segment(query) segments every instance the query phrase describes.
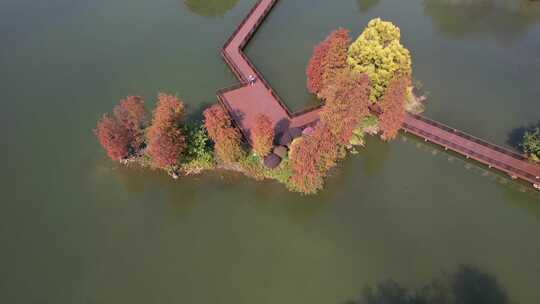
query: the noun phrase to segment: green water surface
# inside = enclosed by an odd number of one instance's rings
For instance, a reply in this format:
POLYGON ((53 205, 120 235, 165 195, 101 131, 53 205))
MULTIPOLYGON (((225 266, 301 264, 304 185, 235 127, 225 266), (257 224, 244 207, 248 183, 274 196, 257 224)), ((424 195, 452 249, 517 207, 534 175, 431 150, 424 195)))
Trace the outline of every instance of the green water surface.
MULTIPOLYGON (((122 97, 132 93, 145 96, 149 108, 159 90, 181 95, 193 117, 215 100, 215 89, 236 83, 234 77, 220 58, 218 49, 255 2, 251 0, 140 0, 50 1, 8 0, 0 1, 0 126, 3 132, 0 219, 0 303, 109 303, 340 304, 360 299, 364 288, 392 278, 400 287, 416 289, 447 273, 454 273, 466 264, 474 273, 455 277, 457 287, 447 291, 467 303, 540 303, 540 194, 490 171, 407 136, 388 144, 370 138, 367 149, 341 163, 328 179, 327 189, 317 196, 305 197, 290 193, 274 182, 259 183, 231 173, 210 174, 173 181, 161 172, 124 168, 107 160, 92 133, 96 120, 122 97)), ((413 52, 414 76, 430 92, 426 115, 507 147, 520 128, 540 121, 538 76, 540 72, 540 5, 526 0, 366 0, 281 0, 245 51, 293 110, 316 102, 305 91, 304 69, 314 44, 341 25, 357 36, 370 18, 381 17, 395 22, 401 29, 403 44, 413 52)))

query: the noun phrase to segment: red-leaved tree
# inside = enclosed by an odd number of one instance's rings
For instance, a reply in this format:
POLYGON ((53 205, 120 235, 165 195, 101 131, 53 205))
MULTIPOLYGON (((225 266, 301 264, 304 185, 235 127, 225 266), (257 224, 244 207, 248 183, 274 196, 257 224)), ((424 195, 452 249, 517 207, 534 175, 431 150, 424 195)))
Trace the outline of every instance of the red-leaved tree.
POLYGON ((335 165, 339 155, 337 146, 335 142, 335 138, 331 132, 324 124, 319 122, 315 127, 313 132, 309 135, 305 135, 298 140, 292 145, 290 155, 290 163, 292 171, 291 181, 295 190, 305 194, 313 194, 322 189, 327 171, 335 165))
POLYGON ((147 152, 151 159, 151 163, 153 167, 167 169, 176 164, 179 158, 186 147, 186 140, 180 129, 184 111, 184 106, 181 100, 175 96, 162 93, 158 94, 158 101, 155 109, 153 113, 153 118, 147 134, 148 142, 147 152))
POLYGON ((405 119, 406 113, 405 104, 406 106, 407 89, 410 85, 410 78, 407 74, 402 76, 399 76, 391 81, 380 103, 381 107, 382 113, 379 117, 379 125, 382 132, 381 138, 386 141, 389 141, 395 138, 402 126, 405 119))
POLYGON ((349 35, 349 31, 340 27, 339 29, 333 32, 323 41, 314 48, 313 54, 309 62, 306 70, 307 80, 307 89, 313 94, 319 94, 319 93, 325 85, 325 82, 334 77, 336 73, 343 69, 347 66, 347 52, 351 42, 349 35))
POLYGON ((239 160, 244 154, 241 144, 241 135, 238 129, 233 126, 229 116, 219 104, 216 104, 207 109, 203 113, 205 122, 205 126, 208 132, 209 137, 214 141, 214 148, 217 155, 224 163, 233 163, 239 160))
POLYGON ((114 161, 118 161, 128 156, 129 152, 130 137, 128 131, 119 123, 117 121, 106 114, 104 114, 102 118, 98 121, 96 129, 94 130, 99 142, 106 152, 109 157, 114 161))
POLYGON ((251 138, 254 152, 258 155, 262 157, 267 156, 271 151, 273 147, 273 143, 275 135, 274 130, 272 123, 268 117, 263 114, 259 114, 255 119, 255 123, 254 127, 251 131, 251 138))
POLYGON ((330 130, 337 140, 339 144, 344 145, 348 144, 353 134, 354 129, 358 126, 359 122, 369 113, 368 107, 369 103, 370 85, 368 76, 364 74, 357 74, 344 69, 343 71, 337 74, 333 79, 328 81, 326 87, 321 91, 321 95, 325 100, 325 104, 320 113, 320 119, 330 130))
POLYGON ((127 131, 130 138, 130 145, 134 151, 139 149, 144 141, 144 129, 147 117, 147 113, 145 108, 143 99, 138 96, 129 96, 125 99, 121 100, 119 104, 114 108, 113 112, 116 119, 127 131))

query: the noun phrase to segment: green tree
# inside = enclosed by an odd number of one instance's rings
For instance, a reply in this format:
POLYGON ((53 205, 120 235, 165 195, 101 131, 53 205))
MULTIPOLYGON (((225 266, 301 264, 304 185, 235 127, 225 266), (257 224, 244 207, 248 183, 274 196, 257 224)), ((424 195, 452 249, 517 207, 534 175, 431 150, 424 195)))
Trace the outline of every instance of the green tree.
POLYGON ((372 102, 378 101, 384 94, 391 80, 395 78, 398 74, 411 74, 411 57, 409 52, 400 42, 400 29, 390 22, 383 21, 379 18, 370 21, 367 27, 354 43, 349 47, 347 61, 350 67, 355 71, 367 74, 371 82, 372 88, 370 98, 372 102))
POLYGON ((187 123, 183 125, 182 132, 185 134, 187 142, 187 146, 184 152, 181 160, 183 170, 189 174, 200 173, 202 170, 214 168, 214 160, 213 149, 210 138, 208 136, 206 128, 202 124, 196 123, 187 123))
POLYGON ((522 146, 523 150, 534 160, 536 161, 540 161, 540 128, 536 126, 536 128, 530 131, 528 131, 524 134, 522 146))

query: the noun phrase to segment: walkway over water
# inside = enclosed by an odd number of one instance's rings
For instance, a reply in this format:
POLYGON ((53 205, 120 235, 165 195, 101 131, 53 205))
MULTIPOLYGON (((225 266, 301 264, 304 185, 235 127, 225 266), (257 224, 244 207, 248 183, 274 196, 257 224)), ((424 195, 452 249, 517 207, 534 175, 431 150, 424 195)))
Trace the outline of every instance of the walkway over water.
MULTIPOLYGON (((291 113, 285 104, 243 52, 244 48, 257 29, 278 0, 259 0, 233 34, 226 42, 221 51, 222 56, 240 82, 238 85, 218 91, 217 95, 220 102, 228 111, 235 123, 240 129, 246 139, 250 141, 250 131, 258 114, 262 113, 270 118, 278 135, 293 127, 304 127, 316 123, 319 118, 319 107, 309 109, 299 112, 291 113), (248 84, 249 76, 255 76, 257 80, 254 84, 248 84)), ((514 179, 519 178, 532 184, 538 190, 540 183, 540 166, 532 163, 524 156, 487 142, 442 124, 418 115, 408 114, 402 127, 404 131, 410 133, 441 146, 446 150, 451 150, 464 156, 473 159, 486 165, 490 168, 495 168, 510 175, 514 179)))
POLYGON ((246 138, 249 139, 250 130, 253 126, 254 120, 258 113, 263 113, 268 116, 275 126, 276 134, 286 131, 288 127, 302 127, 318 121, 318 107, 295 113, 291 113, 285 104, 243 52, 242 50, 278 0, 259 0, 233 34, 227 41, 222 49, 221 54, 240 82, 239 85, 224 89, 218 91, 218 100, 226 107, 246 138), (258 80, 252 85, 247 84, 249 75, 255 76, 258 80))

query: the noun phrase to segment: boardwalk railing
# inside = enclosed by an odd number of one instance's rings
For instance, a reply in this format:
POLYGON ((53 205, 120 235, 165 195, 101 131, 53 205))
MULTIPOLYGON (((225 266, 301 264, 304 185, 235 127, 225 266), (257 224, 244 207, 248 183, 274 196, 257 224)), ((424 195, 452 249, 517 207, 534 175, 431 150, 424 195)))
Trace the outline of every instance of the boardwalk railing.
POLYGON ((421 121, 443 130, 447 131, 466 139, 470 141, 481 145, 487 148, 491 149, 509 156, 522 161, 526 161, 529 159, 525 156, 493 144, 474 136, 441 123, 427 118, 421 115, 409 114, 413 118, 421 121))
POLYGON ((264 0, 259 0, 250 10, 246 16, 242 21, 236 28, 232 35, 227 39, 222 48, 222 50, 226 49, 232 40, 236 37, 238 33, 249 19, 261 3, 264 0))
POLYGON ((403 127, 405 130, 418 136, 429 140, 446 148, 448 148, 460 154, 464 155, 468 158, 474 159, 489 166, 490 167, 494 167, 513 176, 521 176, 526 178, 531 181, 536 181, 536 176, 517 168, 508 165, 497 160, 478 153, 466 147, 449 141, 441 138, 437 136, 405 123, 403 127))

